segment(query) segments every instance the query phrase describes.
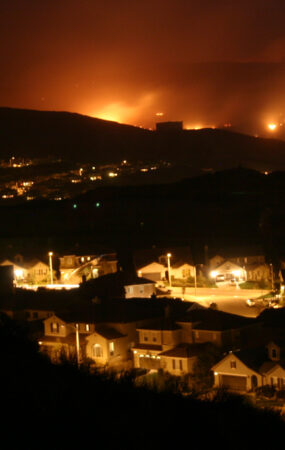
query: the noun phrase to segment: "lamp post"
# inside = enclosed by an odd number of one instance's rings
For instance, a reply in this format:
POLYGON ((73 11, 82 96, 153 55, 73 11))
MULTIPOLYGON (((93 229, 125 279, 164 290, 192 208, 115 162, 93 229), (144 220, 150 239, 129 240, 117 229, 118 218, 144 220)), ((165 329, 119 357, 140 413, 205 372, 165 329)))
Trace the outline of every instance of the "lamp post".
POLYGON ((49 252, 48 254, 49 256, 49 261, 50 277, 50 283, 53 284, 53 269, 52 260, 53 252, 49 252))
POLYGON ((171 283, 171 272, 170 259, 172 255, 170 254, 172 253, 167 253, 168 263, 168 274, 169 284, 170 288, 172 286, 171 283))

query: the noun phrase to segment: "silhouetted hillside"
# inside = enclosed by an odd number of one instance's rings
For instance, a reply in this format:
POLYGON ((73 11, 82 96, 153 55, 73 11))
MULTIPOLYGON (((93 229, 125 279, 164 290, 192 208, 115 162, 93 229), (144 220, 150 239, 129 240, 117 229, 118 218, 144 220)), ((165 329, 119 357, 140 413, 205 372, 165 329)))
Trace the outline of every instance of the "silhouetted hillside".
POLYGON ((267 169, 285 168, 285 142, 276 140, 262 139, 217 129, 211 129, 184 131, 172 133, 156 132, 66 112, 55 112, 24 110, 8 108, 0 108, 0 149, 2 158, 9 157, 13 154, 17 156, 34 157, 41 157, 49 155, 79 161, 93 161, 97 163, 111 163, 118 162, 123 159, 136 160, 156 160, 165 159, 179 164, 184 163, 194 168, 214 169, 228 168, 240 165, 258 169, 267 169))

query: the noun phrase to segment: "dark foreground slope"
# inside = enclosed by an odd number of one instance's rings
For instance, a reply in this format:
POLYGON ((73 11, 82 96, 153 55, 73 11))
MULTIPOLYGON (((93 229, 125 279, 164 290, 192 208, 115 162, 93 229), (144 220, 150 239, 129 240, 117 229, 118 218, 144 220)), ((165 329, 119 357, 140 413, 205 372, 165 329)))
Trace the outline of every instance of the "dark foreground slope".
POLYGON ((2 422, 2 441, 8 438, 9 448, 51 448, 55 449, 70 448, 84 448, 151 449, 188 447, 203 448, 269 448, 273 440, 282 439, 285 429, 284 424, 276 414, 258 410, 244 403, 241 398, 235 397, 213 402, 201 402, 168 393, 157 393, 134 388, 128 379, 116 381, 97 376, 91 376, 86 372, 71 366, 53 366, 37 354, 36 347, 27 340, 24 334, 2 316, 0 330, 2 366, 0 375, 2 391, 1 398, 2 422))
POLYGON ((2 158, 7 158, 11 155, 29 157, 41 157, 49 155, 79 161, 92 162, 98 164, 115 163, 125 159, 132 161, 141 160, 166 160, 171 162, 187 164, 193 168, 215 169, 230 168, 241 164, 251 168, 268 170, 285 168, 285 142, 281 141, 257 138, 236 133, 212 129, 184 131, 172 133, 160 133, 71 113, 25 110, 6 108, 0 108, 0 152, 2 158))

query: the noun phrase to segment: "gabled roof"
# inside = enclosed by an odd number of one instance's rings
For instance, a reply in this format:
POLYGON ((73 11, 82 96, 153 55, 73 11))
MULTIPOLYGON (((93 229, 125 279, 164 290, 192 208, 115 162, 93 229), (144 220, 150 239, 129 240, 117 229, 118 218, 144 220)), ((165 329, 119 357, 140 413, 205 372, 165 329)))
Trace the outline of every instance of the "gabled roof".
POLYGON ((165 318, 162 318, 160 319, 148 326, 145 326, 137 328, 137 330, 153 330, 168 331, 172 331, 181 329, 181 327, 176 324, 174 320, 169 319, 165 318))
POLYGON ((183 343, 169 350, 164 351, 160 353, 161 356, 174 357, 185 358, 189 358, 194 357, 202 353, 207 347, 208 349, 208 343, 194 344, 189 344, 183 343))
POLYGON ((133 348, 133 350, 150 350, 157 351, 161 352, 162 350, 162 345, 143 344, 142 344, 136 344, 133 348))
POLYGON ((178 261, 183 261, 183 263, 193 264, 192 254, 191 250, 189 246, 185 246, 181 247, 169 247, 165 248, 161 247, 155 247, 148 249, 144 249, 136 251, 134 255, 134 259, 136 268, 138 269, 147 265, 154 261, 159 262, 159 257, 168 255, 166 254, 171 252, 171 265, 175 264, 178 261))
POLYGON ((210 308, 201 308, 199 309, 190 309, 184 317, 179 318, 178 322, 185 323, 190 322, 195 324, 193 328, 199 330, 223 331, 233 329, 237 329, 257 323, 257 319, 253 318, 248 318, 224 312, 218 310, 214 310, 210 308))
POLYGON ((101 326, 96 326, 95 331, 95 332, 103 337, 108 340, 118 339, 126 336, 115 329, 104 325, 99 325, 101 326))

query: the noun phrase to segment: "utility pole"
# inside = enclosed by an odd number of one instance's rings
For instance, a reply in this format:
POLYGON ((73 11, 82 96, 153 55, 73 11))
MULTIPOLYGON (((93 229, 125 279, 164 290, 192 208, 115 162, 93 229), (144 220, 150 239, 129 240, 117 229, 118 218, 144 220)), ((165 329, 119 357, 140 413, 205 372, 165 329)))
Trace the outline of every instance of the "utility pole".
POLYGON ((79 368, 80 362, 80 351, 79 334, 79 325, 77 322, 75 326, 76 332, 76 352, 77 364, 79 368))

